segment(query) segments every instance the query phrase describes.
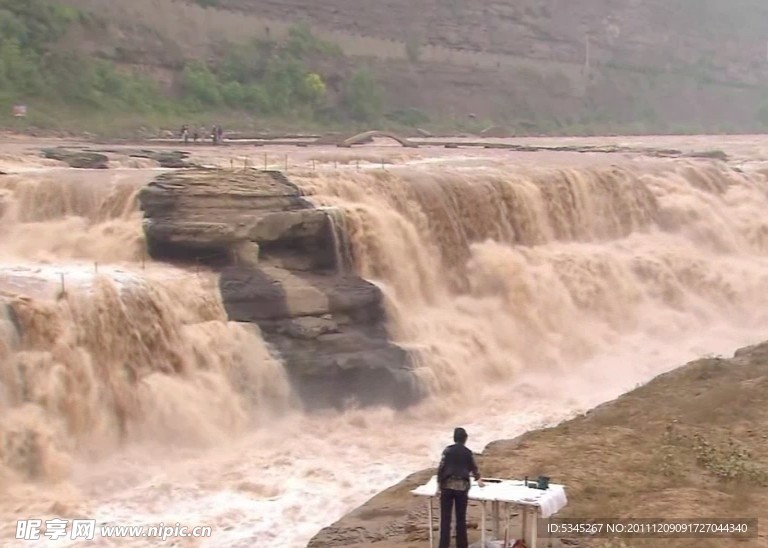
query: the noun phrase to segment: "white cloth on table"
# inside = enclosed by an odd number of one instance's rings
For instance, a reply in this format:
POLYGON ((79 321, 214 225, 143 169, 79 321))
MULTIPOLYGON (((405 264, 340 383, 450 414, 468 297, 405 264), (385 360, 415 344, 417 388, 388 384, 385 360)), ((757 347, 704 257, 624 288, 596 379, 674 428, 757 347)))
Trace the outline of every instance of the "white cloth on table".
MULTIPOLYGON (((507 502, 530 506, 535 506, 540 508, 541 517, 548 518, 566 506, 567 502, 564 486, 550 483, 548 490, 542 490, 526 487, 523 481, 517 480, 487 481, 481 489, 473 479, 468 495, 469 500, 484 501, 494 501, 507 502)), ((432 497, 437 495, 438 487, 437 477, 433 476, 427 483, 411 491, 413 495, 432 497)))
POLYGON ((548 518, 567 505, 567 499, 563 485, 550 485, 547 491, 548 496, 543 498, 540 503, 540 512, 542 518, 548 518))

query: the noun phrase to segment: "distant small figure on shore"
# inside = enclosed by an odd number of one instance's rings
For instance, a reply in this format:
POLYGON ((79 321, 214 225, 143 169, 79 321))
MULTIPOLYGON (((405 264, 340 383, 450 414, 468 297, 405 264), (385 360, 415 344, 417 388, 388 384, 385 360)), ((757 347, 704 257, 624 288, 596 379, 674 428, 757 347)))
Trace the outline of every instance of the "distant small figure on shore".
POLYGON ((183 140, 186 145, 189 141, 189 129, 188 127, 185 123, 181 128, 180 132, 180 136, 183 140))
POLYGON ((223 131, 222 127, 218 125, 214 125, 212 129, 211 136, 213 144, 221 144, 223 140, 223 131))
POLYGON ((211 129, 211 142, 215 145, 220 145, 224 140, 224 131, 218 124, 211 129))

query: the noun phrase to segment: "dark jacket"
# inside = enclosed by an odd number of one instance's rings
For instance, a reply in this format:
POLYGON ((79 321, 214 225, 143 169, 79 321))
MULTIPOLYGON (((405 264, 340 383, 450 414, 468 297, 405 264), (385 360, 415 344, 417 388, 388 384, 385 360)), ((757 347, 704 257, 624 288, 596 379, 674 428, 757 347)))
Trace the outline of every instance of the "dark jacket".
POLYGON ((466 488, 469 489, 469 483, 470 473, 474 476, 476 480, 480 478, 480 474, 473 455, 472 451, 462 444, 457 443, 447 447, 443 452, 437 474, 439 486, 444 487, 448 480, 462 480, 466 481, 466 488))

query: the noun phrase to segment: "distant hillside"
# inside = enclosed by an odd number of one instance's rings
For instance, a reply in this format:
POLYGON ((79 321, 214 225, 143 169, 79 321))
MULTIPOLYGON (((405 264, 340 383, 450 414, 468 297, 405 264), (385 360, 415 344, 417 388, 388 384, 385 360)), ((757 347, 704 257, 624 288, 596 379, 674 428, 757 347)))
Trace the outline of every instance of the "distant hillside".
MULTIPOLYGON (((248 126, 248 116, 283 124, 318 125, 375 123, 382 115, 382 89, 372 74, 361 64, 350 61, 338 47, 315 36, 307 25, 291 25, 279 36, 263 38, 251 33, 236 43, 221 39, 202 50, 170 41, 156 29, 131 23, 131 18, 121 18, 113 9, 91 10, 48 0, 0 0, 0 104, 6 117, 15 103, 30 104, 30 120, 13 120, 21 126, 26 123, 46 127, 88 127, 107 132, 189 122, 209 126, 214 122, 229 121, 228 127, 248 126)), ((141 15, 152 17, 152 9, 141 15)))
MULTIPOLYGON (((758 0, 583 0, 576 2, 565 0, 425 0, 416 4, 407 0, 382 0, 362 3, 355 0, 57 0, 68 19, 67 31, 44 44, 35 44, 38 53, 54 47, 56 54, 73 52, 136 83, 136 72, 158 89, 156 98, 144 85, 144 101, 105 105, 85 100, 85 113, 107 110, 129 113, 152 126, 169 120, 216 118, 247 125, 380 125, 478 131, 492 125, 504 125, 519 133, 546 133, 762 131, 768 121, 768 5, 758 0)), ((34 102, 42 93, 18 86, 13 93, 0 92, 4 116, 11 101, 34 102)), ((19 6, 43 4, 44 0, 0 0, 0 25, 18 14, 19 6)), ((67 124, 77 120, 61 120, 61 109, 49 109, 47 99, 37 107, 47 116, 67 124)), ((9 50, 4 37, 0 52, 9 50)), ((70 105, 70 97, 57 98, 70 105)))

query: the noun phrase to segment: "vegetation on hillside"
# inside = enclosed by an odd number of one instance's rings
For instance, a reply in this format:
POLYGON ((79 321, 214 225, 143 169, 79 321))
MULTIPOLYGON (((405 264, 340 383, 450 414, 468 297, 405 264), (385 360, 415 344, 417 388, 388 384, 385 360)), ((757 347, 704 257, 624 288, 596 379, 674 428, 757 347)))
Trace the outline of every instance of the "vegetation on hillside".
POLYGON ((33 99, 49 100, 79 106, 104 109, 124 108, 144 111, 161 106, 162 102, 154 84, 145 79, 118 74, 109 62, 60 51, 53 46, 63 38, 72 24, 83 21, 83 17, 75 10, 41 0, 0 0, 0 101, 5 103, 33 99))
MULTIPOLYGON (((387 102, 401 92, 398 77, 388 83, 388 95, 376 77, 390 69, 367 65, 352 54, 346 58, 340 48, 317 37, 308 26, 295 26, 285 39, 231 44, 211 44, 201 37, 196 47, 176 46, 172 37, 134 55, 132 43, 155 33, 163 36, 163 27, 152 27, 153 12, 135 24, 142 31, 111 49, 111 38, 128 28, 114 22, 118 13, 105 9, 90 16, 55 0, 0 0, 0 126, 90 130, 100 133, 127 133, 142 127, 151 129, 219 123, 230 129, 235 127, 313 130, 351 126, 378 126, 393 129, 426 128, 434 132, 465 131, 477 134, 499 125, 521 134, 618 134, 736 132, 768 125, 768 93, 759 86, 731 79, 705 50, 697 63, 672 67, 631 63, 620 56, 595 64, 585 86, 560 69, 510 68, 506 76, 512 76, 508 100, 502 98, 476 117, 460 98, 437 101, 426 108, 433 117, 416 108, 395 109, 387 102), (161 62, 162 83, 125 67, 153 64, 145 59, 166 47, 174 52, 161 62), (754 109, 753 123, 708 115, 718 110, 712 105, 728 103, 754 109), (691 89, 690 108, 677 118, 665 106, 667 97, 685 97, 691 89), (117 62, 69 47, 74 43, 105 46, 103 55, 113 55, 117 62), (17 120, 10 118, 12 104, 29 104, 29 118, 17 120), (196 50, 202 59, 184 59, 185 50, 196 50), (695 92, 711 87, 706 96, 695 92), (174 78, 165 79, 171 69, 174 78)), ((750 9, 732 12, 712 0, 705 0, 696 26, 715 34, 717 20, 740 25, 739 13, 758 12, 759 0, 747 0, 750 9)), ((423 36, 413 35, 405 42, 405 54, 410 63, 421 63, 423 36)), ((695 0, 689 0, 669 13, 682 28, 695 0)), ((233 3, 222 0, 193 0, 198 5, 216 9, 233 3)), ((186 4, 176 3, 166 5, 163 17, 170 20, 186 4)), ((253 27, 245 23, 240 33, 230 35, 233 41, 243 41, 253 27)), ((411 91, 405 89, 396 102, 407 105, 411 91)), ((750 33, 756 32, 753 26, 743 25, 750 33)), ((211 16, 224 13, 210 9, 211 16)), ((437 84, 426 81, 424 89, 437 84)))
POLYGON ((308 27, 299 26, 291 30, 288 39, 281 43, 256 40, 248 44, 222 46, 219 58, 208 63, 189 59, 182 72, 175 96, 164 93, 154 80, 117 70, 112 62, 84 54, 64 51, 57 46, 75 25, 85 26, 98 24, 77 11, 46 0, 0 0, 0 114, 5 117, 14 103, 32 104, 31 122, 44 126, 53 125, 52 111, 66 109, 90 117, 112 113, 127 113, 137 121, 152 119, 174 120, 199 119, 204 113, 242 112, 266 118, 312 122, 375 122, 382 114, 382 89, 372 75, 362 67, 352 68, 347 75, 335 75, 334 89, 330 89, 324 71, 311 67, 329 58, 344 58, 339 49, 316 38, 308 27))
POLYGON ((324 75, 310 68, 310 62, 324 59, 344 57, 338 48, 315 37, 307 26, 297 26, 290 30, 288 39, 283 43, 255 40, 248 44, 228 46, 220 60, 209 65, 198 62, 189 63, 184 70, 182 82, 183 97, 189 107, 195 109, 225 106, 235 109, 247 109, 258 114, 302 119, 349 120, 359 122, 373 122, 381 116, 382 108, 381 87, 371 74, 363 68, 358 69, 342 82, 341 89, 334 94, 330 93, 324 75))

